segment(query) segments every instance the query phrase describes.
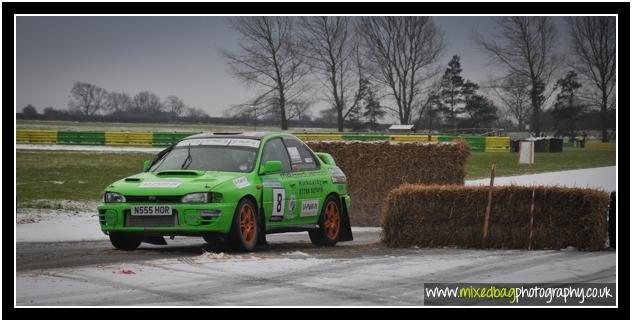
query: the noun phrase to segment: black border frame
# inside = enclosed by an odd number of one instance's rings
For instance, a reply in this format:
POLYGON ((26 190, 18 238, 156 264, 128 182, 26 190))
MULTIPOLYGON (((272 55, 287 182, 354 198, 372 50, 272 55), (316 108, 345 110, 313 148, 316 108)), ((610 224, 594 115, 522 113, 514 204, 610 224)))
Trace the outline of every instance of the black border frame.
MULTIPOLYGON (((10 119, 14 119, 13 100, 13 75, 7 72, 14 62, 13 52, 7 48, 14 48, 14 14, 200 14, 334 14, 471 14, 476 15, 499 14, 569 14, 619 14, 619 76, 618 83, 619 99, 618 106, 629 107, 629 59, 630 3, 523 3, 308 3, 75 3, 35 3, 3 3, 3 65, 6 71, 3 75, 4 91, 3 100, 5 107, 2 111, 4 116, 3 124, 5 161, 16 136, 11 131, 10 119)), ((13 268, 7 269, 15 257, 10 245, 14 245, 12 228, 15 223, 13 215, 14 207, 9 208, 9 197, 3 196, 4 202, 3 257, 5 265, 3 272, 3 319, 131 319, 136 318, 161 320, 170 319, 284 319, 342 319, 346 317, 369 320, 380 319, 503 319, 536 319, 544 317, 551 319, 630 319, 629 300, 629 215, 629 200, 624 197, 629 195, 629 180, 619 181, 619 194, 624 193, 617 210, 625 216, 617 216, 619 221, 618 248, 619 308, 613 308, 429 308, 326 308, 288 308, 281 312, 278 308, 169 309, 165 308, 139 309, 123 308, 100 309, 96 308, 14 308, 15 294, 8 286, 11 279, 15 281, 13 268)), ((618 164, 629 165, 629 137, 625 135, 618 138, 618 164)), ((629 133, 629 109, 618 109, 617 130, 622 133, 619 120, 623 118, 624 133, 629 133)), ((2 184, 8 192, 10 181, 6 177, 2 184)), ((5 162, 6 168, 5 175, 10 172, 9 163, 15 168, 14 163, 5 162)))

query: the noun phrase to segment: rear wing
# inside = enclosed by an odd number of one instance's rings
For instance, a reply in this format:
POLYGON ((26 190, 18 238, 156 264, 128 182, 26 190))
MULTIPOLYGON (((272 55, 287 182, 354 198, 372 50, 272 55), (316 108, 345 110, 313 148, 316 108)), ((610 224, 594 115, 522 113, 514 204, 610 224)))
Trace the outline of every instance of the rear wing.
POLYGON ((322 162, 328 165, 336 165, 335 161, 331 155, 327 153, 319 152, 315 152, 316 154, 322 162))

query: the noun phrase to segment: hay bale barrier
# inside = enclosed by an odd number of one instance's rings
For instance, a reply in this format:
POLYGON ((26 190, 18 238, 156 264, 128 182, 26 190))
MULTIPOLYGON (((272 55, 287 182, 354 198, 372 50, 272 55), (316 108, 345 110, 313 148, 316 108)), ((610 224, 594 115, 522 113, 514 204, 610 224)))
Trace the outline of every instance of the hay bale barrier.
POLYGON ((571 246, 581 250, 599 250, 604 248, 607 237, 607 216, 609 197, 607 193, 598 190, 579 188, 505 186, 493 188, 493 195, 488 238, 484 243, 482 238, 486 204, 489 187, 479 186, 435 185, 427 186, 406 184, 392 190, 385 201, 382 225, 382 242, 391 247, 435 247, 454 246, 468 248, 528 249, 529 243, 532 198, 534 203, 531 249, 561 249, 571 246), (535 188, 535 198, 531 197, 535 188))
POLYGON ((465 173, 465 163, 469 154, 469 149, 466 143, 462 142, 431 143, 425 142, 393 142, 331 141, 307 141, 312 150, 331 154, 340 168, 345 172, 348 182, 348 189, 352 199, 352 206, 350 212, 350 219, 353 226, 379 226, 381 221, 381 209, 390 190, 404 183, 427 184, 463 184, 465 173))

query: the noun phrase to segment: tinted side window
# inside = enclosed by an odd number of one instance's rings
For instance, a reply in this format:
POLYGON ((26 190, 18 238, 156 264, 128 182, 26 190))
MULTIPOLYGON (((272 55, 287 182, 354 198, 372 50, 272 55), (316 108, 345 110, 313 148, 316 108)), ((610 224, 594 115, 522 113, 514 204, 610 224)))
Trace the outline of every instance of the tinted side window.
POLYGON ((290 172, 291 170, 290 160, 284 145, 280 138, 276 138, 278 139, 273 139, 267 142, 263 150, 261 161, 261 165, 270 160, 282 161, 283 166, 283 172, 290 172))
POLYGON ((314 155, 305 147, 303 143, 293 139, 283 139, 290 157, 290 161, 292 165, 292 170, 296 171, 317 169, 318 167, 317 161, 314 155))

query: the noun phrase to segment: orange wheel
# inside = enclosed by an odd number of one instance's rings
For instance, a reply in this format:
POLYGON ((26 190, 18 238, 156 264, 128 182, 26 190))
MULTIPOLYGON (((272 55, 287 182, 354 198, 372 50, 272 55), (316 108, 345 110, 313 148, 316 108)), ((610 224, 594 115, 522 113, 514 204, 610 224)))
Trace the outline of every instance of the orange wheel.
POLYGON ((324 227, 325 233, 329 239, 333 240, 337 239, 340 229, 340 212, 336 203, 332 201, 326 204, 325 212, 324 227))
POLYGON ((319 220, 319 225, 318 229, 310 230, 309 232, 309 236, 312 243, 317 246, 328 246, 326 247, 334 246, 338 241, 342 227, 342 221, 343 215, 340 204, 340 200, 337 196, 329 195, 323 204, 319 220))
POLYGON ((247 204, 243 204, 240 210, 240 225, 241 235, 243 240, 246 244, 250 244, 255 238, 256 230, 256 223, 255 219, 254 212, 251 206, 247 204))
POLYGON ((233 247, 239 251, 252 251, 256 247, 259 231, 255 204, 249 199, 242 199, 236 208, 230 232, 228 237, 233 247))

